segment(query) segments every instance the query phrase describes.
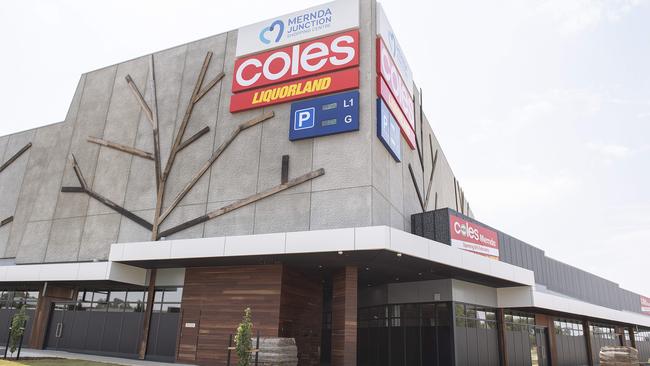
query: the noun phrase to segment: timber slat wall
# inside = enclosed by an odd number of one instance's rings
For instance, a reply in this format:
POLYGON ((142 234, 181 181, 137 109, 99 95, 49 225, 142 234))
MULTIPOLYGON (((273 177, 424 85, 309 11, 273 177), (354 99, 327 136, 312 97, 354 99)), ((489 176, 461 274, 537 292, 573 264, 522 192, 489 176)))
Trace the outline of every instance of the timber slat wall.
POLYGON ((332 366, 344 366, 356 364, 357 339, 357 296, 358 280, 357 267, 349 266, 342 269, 333 275, 332 318, 332 366))
POLYGON ((299 366, 320 366, 320 354, 323 299, 323 288, 320 279, 311 277, 285 266, 283 272, 280 317, 280 336, 295 338, 298 349, 299 366))
MULTIPOLYGON (((177 361, 203 365, 225 364, 229 334, 234 334, 246 307, 251 307, 255 332, 259 329, 261 336, 277 336, 279 328, 281 287, 282 283, 282 265, 262 265, 258 266, 214 267, 187 268, 182 303, 183 311, 177 361), (195 323, 195 328, 185 327, 186 323, 195 323)), ((231 364, 236 364, 234 356, 231 364)))

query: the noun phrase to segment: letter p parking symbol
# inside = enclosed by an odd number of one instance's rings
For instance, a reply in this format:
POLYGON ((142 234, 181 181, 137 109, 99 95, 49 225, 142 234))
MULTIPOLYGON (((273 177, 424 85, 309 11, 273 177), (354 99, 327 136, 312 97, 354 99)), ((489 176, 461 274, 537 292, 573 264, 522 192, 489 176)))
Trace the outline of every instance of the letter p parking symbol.
POLYGON ((313 128, 315 125, 315 107, 308 108, 295 111, 294 122, 294 130, 299 130, 313 128))

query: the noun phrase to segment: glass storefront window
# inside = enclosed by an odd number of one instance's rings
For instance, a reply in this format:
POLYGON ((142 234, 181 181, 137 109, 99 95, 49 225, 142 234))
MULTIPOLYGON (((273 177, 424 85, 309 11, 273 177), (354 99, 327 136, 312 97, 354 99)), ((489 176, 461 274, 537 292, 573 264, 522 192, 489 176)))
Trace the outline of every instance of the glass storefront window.
POLYGON ((29 290, 0 290, 0 308, 9 309, 16 309, 20 307, 20 306, 24 306, 28 309, 35 309, 38 302, 39 291, 29 290))
POLYGON ((584 330, 582 322, 576 320, 558 319, 554 321, 555 333, 559 335, 574 337, 584 336, 584 330))
POLYGON ((465 304, 455 303, 456 315, 456 326, 459 327, 473 328, 492 329, 496 329, 496 318, 494 309, 477 306, 470 304, 465 304), (488 319, 488 313, 492 314, 490 319, 488 319))
POLYGON ((162 288, 156 289, 154 297, 154 305, 153 310, 154 312, 171 313, 179 313, 181 308, 182 293, 183 291, 182 287, 178 287, 176 288, 162 288))

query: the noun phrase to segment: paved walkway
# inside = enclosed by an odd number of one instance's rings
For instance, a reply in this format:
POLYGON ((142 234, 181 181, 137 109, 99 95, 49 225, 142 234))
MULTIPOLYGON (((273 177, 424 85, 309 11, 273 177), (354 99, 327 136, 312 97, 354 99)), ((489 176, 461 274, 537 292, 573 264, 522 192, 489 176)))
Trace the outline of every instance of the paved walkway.
MULTIPOLYGON (((77 353, 73 353, 62 351, 43 350, 33 349, 22 349, 21 353, 21 357, 54 358, 73 359, 108 363, 112 364, 130 366, 189 366, 191 365, 175 363, 175 364, 158 362, 137 360, 93 355, 77 353)), ((4 353, 4 347, 0 347, 0 359, 4 353)))

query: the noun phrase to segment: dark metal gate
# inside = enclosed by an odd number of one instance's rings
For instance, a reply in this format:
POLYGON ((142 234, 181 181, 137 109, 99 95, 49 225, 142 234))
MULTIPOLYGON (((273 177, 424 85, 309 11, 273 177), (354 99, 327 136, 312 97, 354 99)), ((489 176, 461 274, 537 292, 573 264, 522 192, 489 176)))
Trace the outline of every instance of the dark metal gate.
POLYGON ((138 343, 141 335, 144 312, 116 312, 106 308, 85 308, 69 302, 57 302, 52 305, 46 338, 45 348, 50 349, 132 358, 136 358, 138 353, 138 343))

